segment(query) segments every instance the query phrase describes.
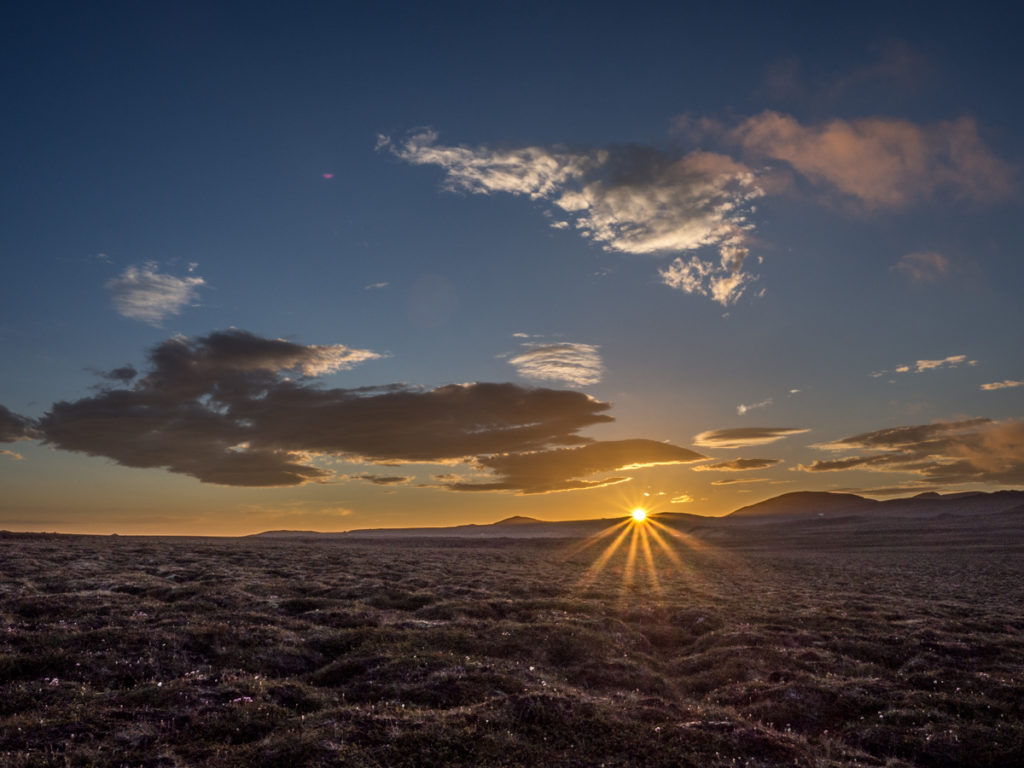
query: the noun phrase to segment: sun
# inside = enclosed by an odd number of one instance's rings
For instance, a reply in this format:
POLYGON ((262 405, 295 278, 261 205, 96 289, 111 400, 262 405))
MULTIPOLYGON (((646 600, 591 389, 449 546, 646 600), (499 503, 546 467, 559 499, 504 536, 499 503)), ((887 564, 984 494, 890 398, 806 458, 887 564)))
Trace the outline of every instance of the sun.
POLYGON ((646 520, 648 514, 646 510, 642 507, 637 507, 632 510, 631 514, 633 521, 638 523, 646 520))

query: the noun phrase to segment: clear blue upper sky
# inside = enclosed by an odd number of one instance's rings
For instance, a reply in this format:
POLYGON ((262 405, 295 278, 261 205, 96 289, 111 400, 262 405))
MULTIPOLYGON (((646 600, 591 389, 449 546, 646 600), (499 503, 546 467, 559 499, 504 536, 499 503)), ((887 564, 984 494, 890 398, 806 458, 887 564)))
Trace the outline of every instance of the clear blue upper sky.
POLYGON ((638 500, 658 509, 716 514, 786 490, 841 489, 882 495, 1024 486, 1024 270, 1021 266, 1024 109, 1018 11, 925 4, 753 4, 694 7, 663 3, 210 3, 27 3, 8 8, 1 26, 0 289, 0 529, 241 533, 275 527, 323 529, 489 521, 515 513, 551 519, 617 514, 638 500))

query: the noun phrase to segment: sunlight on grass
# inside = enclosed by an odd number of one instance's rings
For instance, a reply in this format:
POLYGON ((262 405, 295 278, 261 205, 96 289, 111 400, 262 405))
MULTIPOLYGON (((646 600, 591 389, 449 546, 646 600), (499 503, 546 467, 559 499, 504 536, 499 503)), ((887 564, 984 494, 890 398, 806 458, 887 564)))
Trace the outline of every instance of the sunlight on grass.
POLYGON ((656 513, 642 506, 625 507, 630 510, 629 516, 588 538, 572 551, 571 556, 577 555, 599 544, 604 546, 578 582, 579 588, 589 588, 605 570, 614 578, 618 576, 621 580, 619 591, 621 603, 640 590, 645 590, 657 600, 663 597, 663 574, 659 576, 659 571, 673 571, 691 583, 704 581, 693 567, 687 563, 681 553, 687 551, 709 557, 723 568, 740 571, 744 567, 741 560, 724 552, 690 534, 677 529, 671 515, 661 522, 656 513))
POLYGON ((589 587, 606 568, 621 549, 625 555, 625 562, 621 570, 622 581, 620 598, 624 600, 636 583, 638 569, 645 571, 647 585, 654 594, 661 596, 661 589, 656 562, 656 554, 651 541, 682 574, 690 571, 655 528, 669 530, 659 523, 642 507, 636 507, 631 511, 630 516, 588 539, 574 551, 574 555, 614 536, 596 558, 580 581, 579 587, 589 587))

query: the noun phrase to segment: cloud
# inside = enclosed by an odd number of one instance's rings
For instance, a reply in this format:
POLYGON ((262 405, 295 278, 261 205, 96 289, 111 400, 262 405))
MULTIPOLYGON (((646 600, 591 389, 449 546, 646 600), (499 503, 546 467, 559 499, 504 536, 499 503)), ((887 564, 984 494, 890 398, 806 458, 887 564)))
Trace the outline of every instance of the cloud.
POLYGON ((766 407, 772 404, 773 401, 771 397, 770 397, 760 402, 748 405, 741 404, 737 406, 737 411, 738 415, 743 415, 752 410, 766 407))
POLYGON ((743 458, 721 462, 709 465, 705 465, 694 467, 694 471, 745 471, 764 468, 776 464, 781 463, 782 459, 754 458, 745 459, 743 458))
POLYGON ((669 503, 674 504, 689 503, 693 502, 693 498, 689 495, 684 493, 675 496, 671 498, 669 503))
MULTIPOLYGON (((242 486, 285 486, 333 479, 333 474, 317 463, 322 456, 394 466, 410 462, 467 463, 494 476, 493 482, 471 483, 449 480, 445 486, 454 490, 509 490, 532 493, 595 487, 628 478, 588 479, 588 475, 700 460, 703 456, 685 448, 644 439, 601 442, 579 435, 581 429, 612 421, 607 404, 578 391, 525 387, 510 383, 476 383, 449 385, 426 390, 403 385, 331 389, 318 387, 314 377, 379 357, 378 353, 336 345, 303 345, 232 329, 193 339, 175 335, 151 348, 144 372, 79 400, 58 402, 36 423, 0 409, 0 438, 7 441, 36 436, 55 448, 109 458, 126 467, 161 468, 215 484, 242 486)), ((365 473, 357 478, 385 485, 408 481, 404 476, 365 473)))
POLYGON ((159 326, 167 316, 179 314, 185 306, 198 299, 198 288, 206 283, 201 277, 178 277, 168 274, 158 273, 156 263, 147 262, 140 266, 129 266, 118 276, 108 281, 106 287, 111 296, 115 308, 122 316, 159 326))
POLYGON ((778 484, 784 484, 790 481, 770 479, 772 478, 759 478, 761 477, 747 478, 734 478, 715 480, 710 483, 714 486, 719 486, 739 484, 761 483, 778 484))
POLYGON ((578 343, 565 343, 545 344, 523 344, 524 351, 514 357, 510 358, 508 362, 516 368, 519 375, 525 378, 543 381, 557 381, 573 387, 581 387, 599 383, 603 374, 603 365, 598 346, 578 343))
POLYGON ((1024 386, 1024 380, 1010 380, 1008 379, 1003 381, 987 383, 980 385, 980 389, 986 391, 993 391, 997 390, 1024 386))
POLYGON ((29 439, 36 436, 35 424, 32 420, 14 413, 0 404, 0 442, 6 443, 29 439))
POLYGON ((369 284, 364 287, 365 291, 382 289, 388 287, 391 283, 384 281, 386 282, 380 282, 369 284))
POLYGON ((126 365, 118 368, 107 371, 103 371, 97 372, 100 377, 110 380, 125 383, 129 382, 138 375, 138 371, 130 365, 126 365))
MULTIPOLYGON (((907 364, 900 365, 893 369, 892 373, 907 373, 912 371, 918 373, 945 368, 954 368, 964 364, 971 366, 977 365, 977 360, 968 360, 967 355, 959 354, 940 359, 930 360, 926 359, 918 360, 912 366, 907 364)), ((882 370, 869 374, 874 378, 879 378, 891 372, 887 370, 882 370)))
POLYGON ((976 364, 976 361, 967 362, 967 355, 960 355, 948 356, 947 358, 935 360, 918 360, 915 364, 915 371, 919 373, 924 371, 933 370, 941 368, 948 368, 957 367, 966 362, 970 365, 976 364))
POLYGON ((745 427, 705 431, 695 436, 694 444, 703 447, 707 447, 727 449, 767 444, 775 442, 791 435, 809 432, 809 429, 801 428, 767 427, 745 427))
POLYGON ((783 161, 812 182, 829 186, 868 209, 900 207, 931 196, 942 188, 961 198, 986 199, 1005 197, 1013 190, 1011 169, 991 153, 981 140, 974 120, 968 117, 921 126, 906 120, 886 118, 867 118, 849 121, 836 119, 822 125, 804 126, 791 116, 772 111, 766 111, 744 121, 730 133, 730 138, 754 155, 783 161))
POLYGON ((477 458, 474 464, 481 469, 488 470, 499 476, 497 481, 480 483, 452 482, 445 487, 459 491, 483 491, 514 490, 522 494, 532 494, 602 487, 627 481, 630 477, 618 476, 594 480, 582 479, 595 474, 627 471, 646 467, 687 463, 704 459, 701 454, 675 445, 649 440, 633 439, 629 440, 594 442, 579 447, 520 453, 506 453, 477 458))
POLYGON ((951 269, 950 261, 944 256, 937 252, 931 251, 927 252, 915 252, 904 255, 892 268, 907 277, 911 282, 920 284, 925 283, 932 283, 948 275, 951 269))
POLYGON ((849 437, 816 447, 832 450, 855 450, 872 452, 831 460, 817 460, 808 466, 800 465, 797 469, 810 472, 839 471, 854 469, 888 472, 904 472, 918 475, 923 482, 942 484, 961 483, 994 483, 1016 485, 1024 484, 1024 421, 1014 420, 996 421, 986 418, 975 418, 957 421, 942 421, 924 425, 894 427, 849 437))
POLYGON ((14 460, 23 460, 23 456, 16 452, 4 449, 0 451, 0 456, 6 456, 10 457, 14 460))
POLYGON ((748 249, 734 245, 723 245, 720 249, 720 261, 717 265, 713 262, 694 256, 684 259, 678 256, 668 267, 658 270, 663 283, 670 287, 690 293, 706 296, 725 306, 732 304, 741 296, 747 285, 757 278, 742 270, 745 260, 749 254, 748 249))
POLYGON ((358 479, 364 480, 376 485, 386 485, 405 484, 413 478, 407 476, 399 476, 391 475, 387 476, 371 474, 363 474, 355 476, 358 479))
POLYGON ((673 254, 711 247, 719 250, 718 258, 709 260, 695 255, 686 260, 679 259, 661 273, 666 284, 686 292, 709 296, 723 305, 735 302, 752 276, 742 270, 748 252, 743 245, 752 226, 748 219, 754 200, 764 194, 752 169, 724 155, 700 151, 679 156, 640 146, 618 146, 582 151, 546 147, 500 148, 438 145, 435 131, 419 130, 394 143, 389 137, 379 137, 378 145, 411 164, 440 166, 446 173, 444 189, 479 194, 501 192, 523 196, 549 204, 558 224, 568 218, 581 236, 611 251, 633 254, 673 254))

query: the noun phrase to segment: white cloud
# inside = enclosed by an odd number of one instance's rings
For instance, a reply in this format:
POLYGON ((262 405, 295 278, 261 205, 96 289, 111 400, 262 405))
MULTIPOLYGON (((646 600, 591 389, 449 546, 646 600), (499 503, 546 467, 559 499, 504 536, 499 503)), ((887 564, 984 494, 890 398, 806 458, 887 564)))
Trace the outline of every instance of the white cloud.
POLYGON ((510 358, 508 362, 516 368, 519 375, 525 378, 546 381, 558 381, 570 386, 581 387, 599 383, 603 374, 603 363, 597 346, 578 343, 554 343, 550 344, 523 344, 524 351, 514 357, 510 358))
POLYGON ((726 449, 768 444, 785 438, 791 435, 807 433, 810 429, 802 428, 772 427, 745 427, 704 431, 694 437, 694 443, 699 446, 726 449))
POLYGON ((967 356, 962 354, 947 357, 947 358, 936 360, 918 360, 915 364, 915 371, 920 372, 942 368, 946 368, 957 367, 962 364, 974 365, 977 361, 968 361, 967 356))
POLYGON ((108 281, 106 287, 110 294, 115 308, 122 316, 159 326, 167 316, 179 314, 183 308, 197 299, 199 287, 206 283, 201 277, 179 277, 158 272, 156 263, 147 262, 140 266, 129 266, 118 276, 108 281))
MULTIPOLYGON (((945 358, 932 360, 926 359, 918 360, 912 365, 902 364, 892 369, 892 373, 908 373, 912 371, 918 373, 945 368, 954 368, 963 365, 974 366, 978 364, 977 360, 969 360, 965 354, 949 356, 945 358)), ((887 369, 869 374, 874 378, 878 378, 890 373, 887 369)))
POLYGON ((762 401, 748 405, 741 404, 737 406, 737 412, 739 415, 743 415, 752 410, 766 407, 772 404, 773 400, 769 397, 762 401))
POLYGON ((695 251, 708 247, 719 249, 718 259, 710 260, 693 255, 689 260, 678 259, 661 273, 664 283, 685 292, 707 296, 724 305, 734 302, 754 277, 743 270, 748 250, 742 246, 752 225, 747 220, 754 200, 764 194, 752 170, 724 155, 698 151, 677 157, 647 147, 625 146, 582 152, 536 147, 505 149, 437 145, 437 133, 423 129, 397 143, 381 136, 377 148, 386 148, 400 158, 416 165, 438 165, 446 171, 445 189, 480 194, 503 192, 545 201, 571 218, 576 232, 608 250, 634 254, 666 254, 695 251))
POLYGON ((993 391, 1003 389, 1014 388, 1024 386, 1024 380, 1011 380, 1007 379, 1002 381, 983 384, 979 387, 982 391, 993 391))
POLYGON ((390 285, 389 282, 384 281, 366 285, 363 290, 374 290, 386 288, 390 285))
POLYGON ((733 245, 723 245, 720 249, 720 260, 718 264, 695 256, 685 259, 678 257, 667 267, 658 271, 664 284, 684 292, 707 296, 724 306, 734 303, 743 293, 747 284, 756 278, 752 275, 743 271, 743 266, 748 254, 748 249, 733 245))

